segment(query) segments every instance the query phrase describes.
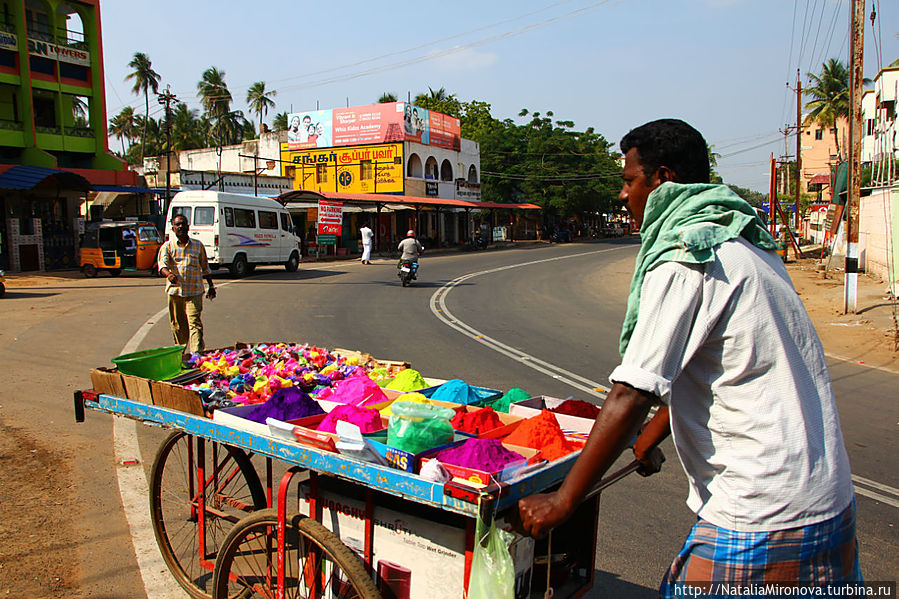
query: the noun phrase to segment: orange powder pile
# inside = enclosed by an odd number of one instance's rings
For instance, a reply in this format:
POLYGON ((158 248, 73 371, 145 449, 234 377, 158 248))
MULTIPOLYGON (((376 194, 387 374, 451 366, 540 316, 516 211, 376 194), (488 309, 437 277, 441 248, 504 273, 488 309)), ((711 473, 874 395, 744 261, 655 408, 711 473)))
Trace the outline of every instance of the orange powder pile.
POLYGON ((553 413, 547 410, 542 410, 541 414, 521 422, 517 428, 504 439, 504 443, 537 449, 541 451, 542 457, 550 461, 556 460, 582 448, 584 444, 566 439, 553 413))

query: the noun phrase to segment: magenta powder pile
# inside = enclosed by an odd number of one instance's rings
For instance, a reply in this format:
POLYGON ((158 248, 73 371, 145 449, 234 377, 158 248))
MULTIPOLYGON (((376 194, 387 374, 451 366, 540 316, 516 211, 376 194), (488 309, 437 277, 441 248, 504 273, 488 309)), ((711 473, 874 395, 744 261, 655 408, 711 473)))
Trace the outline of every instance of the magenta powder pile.
POLYGON ((383 430, 384 428, 380 413, 375 410, 361 408, 351 405, 341 405, 334 408, 325 418, 317 428, 318 432, 332 433, 336 432, 336 422, 341 421, 349 422, 359 427, 362 433, 368 433, 383 430))
POLYGON ((436 459, 442 463, 475 469, 485 472, 494 473, 503 469, 506 465, 524 460, 523 456, 504 447, 498 439, 477 439, 473 438, 465 441, 462 445, 444 450, 436 454, 436 459))
POLYGON ((388 401, 387 397, 375 382, 366 375, 358 375, 339 381, 333 388, 325 388, 316 398, 355 406, 375 404, 388 401))
POLYGON ((264 424, 268 417, 284 421, 322 414, 324 411, 318 403, 296 387, 287 387, 278 390, 265 402, 259 405, 245 416, 249 420, 264 424))

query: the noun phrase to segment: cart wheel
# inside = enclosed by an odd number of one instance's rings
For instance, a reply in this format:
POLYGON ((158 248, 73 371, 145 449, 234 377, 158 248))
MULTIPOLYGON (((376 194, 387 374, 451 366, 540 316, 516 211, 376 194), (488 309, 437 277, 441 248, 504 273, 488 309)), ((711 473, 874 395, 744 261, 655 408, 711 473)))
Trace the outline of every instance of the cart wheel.
POLYGON ((233 524, 249 513, 266 507, 266 497, 258 476, 248 456, 242 450, 225 445, 207 443, 204 468, 205 484, 205 544, 206 554, 201 556, 199 550, 199 521, 197 513, 196 453, 197 445, 193 442, 194 438, 182 432, 173 432, 160 446, 151 470, 150 493, 150 507, 153 530, 163 558, 174 577, 190 596, 199 599, 212 599, 212 579, 211 564, 233 524), (205 567, 201 562, 201 558, 208 563, 205 567))
MULTIPOLYGON (((381 595, 367 571, 365 565, 336 535, 314 520, 299 514, 288 514, 285 534, 286 552, 284 596, 288 598, 319 597, 381 599, 381 595)), ((234 526, 223 543, 216 562, 213 599, 233 597, 243 589, 252 590, 262 597, 275 597, 277 589, 277 509, 266 509, 247 516, 234 526)))

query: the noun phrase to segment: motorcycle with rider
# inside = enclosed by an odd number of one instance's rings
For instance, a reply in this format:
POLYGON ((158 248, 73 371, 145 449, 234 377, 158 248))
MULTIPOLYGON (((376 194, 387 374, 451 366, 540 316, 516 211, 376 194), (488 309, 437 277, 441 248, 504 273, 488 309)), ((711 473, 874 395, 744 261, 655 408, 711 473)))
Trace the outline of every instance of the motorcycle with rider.
POLYGON ((397 249, 401 253, 398 264, 398 270, 397 274, 401 281, 403 287, 407 287, 412 281, 417 279, 418 261, 419 256, 424 252, 424 247, 415 237, 415 232, 412 230, 408 230, 406 236, 398 245, 397 249))

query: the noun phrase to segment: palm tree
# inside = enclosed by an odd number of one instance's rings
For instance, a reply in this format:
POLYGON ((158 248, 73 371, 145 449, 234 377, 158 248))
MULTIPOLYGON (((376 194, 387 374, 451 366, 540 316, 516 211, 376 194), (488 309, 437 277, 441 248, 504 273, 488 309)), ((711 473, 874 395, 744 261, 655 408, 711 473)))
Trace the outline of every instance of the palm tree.
POLYGON ((252 84, 248 91, 246 101, 251 111, 258 115, 260 124, 259 129, 261 134, 263 116, 267 113, 269 109, 274 107, 275 103, 271 98, 277 94, 276 90, 266 91, 264 82, 260 81, 252 84))
POLYGON ((822 65, 822 71, 820 75, 808 74, 810 86, 803 90, 804 95, 810 98, 805 107, 810 110, 804 121, 805 126, 816 123, 833 131, 836 153, 841 157, 837 125, 838 120, 842 117, 848 118, 850 110, 850 91, 849 87, 850 75, 849 71, 842 61, 832 58, 822 65))
POLYGON ((204 135, 200 128, 200 122, 197 117, 197 110, 193 109, 189 109, 185 103, 177 103, 172 112, 172 150, 178 152, 184 150, 203 147, 204 143, 204 135))
POLYGON ((109 129, 109 133, 117 138, 122 144, 122 155, 125 156, 125 148, 124 139, 127 138, 130 147, 136 128, 134 109, 130 106, 125 106, 121 112, 110 120, 109 129))
POLYGON ((394 93, 390 92, 384 92, 378 99, 378 103, 387 103, 396 102, 398 99, 394 93))
POLYGON ((282 112, 276 114, 273 120, 272 127, 274 131, 285 131, 288 127, 288 112, 282 112))
POLYGON ((143 160, 146 135, 146 125, 149 119, 149 92, 157 93, 161 76, 152 69, 152 64, 148 56, 144 53, 140 52, 136 52, 128 65, 134 70, 126 76, 125 80, 134 79, 134 84, 131 91, 137 95, 143 94, 145 98, 145 104, 146 110, 144 124, 145 125, 142 137, 140 160, 143 160))
POLYGON ((224 80, 225 72, 220 70, 215 67, 211 67, 203 72, 201 80, 197 85, 198 92, 204 111, 212 117, 217 117, 230 111, 230 105, 232 100, 232 96, 224 80))

